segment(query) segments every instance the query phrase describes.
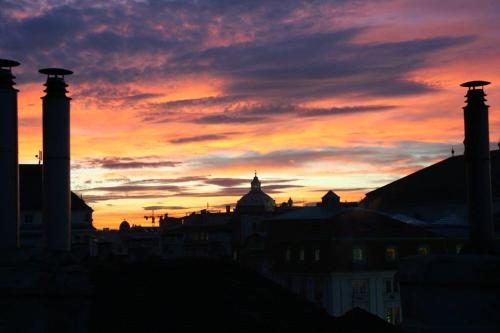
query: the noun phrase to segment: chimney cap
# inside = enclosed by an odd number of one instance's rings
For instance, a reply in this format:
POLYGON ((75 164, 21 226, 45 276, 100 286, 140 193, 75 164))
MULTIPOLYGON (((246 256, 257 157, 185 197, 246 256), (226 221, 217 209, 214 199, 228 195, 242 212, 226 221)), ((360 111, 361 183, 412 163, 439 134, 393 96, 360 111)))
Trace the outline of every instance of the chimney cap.
POLYGON ((475 81, 469 81, 461 84, 460 86, 464 87, 473 88, 480 86, 482 87, 490 84, 492 82, 477 80, 475 81))
POLYGON ((16 67, 20 65, 20 63, 16 61, 7 59, 0 59, 0 68, 9 67, 16 67))
POLYGON ((73 71, 61 68, 45 68, 39 70, 39 73, 44 74, 51 76, 53 75, 56 76, 62 76, 69 75, 73 74, 73 71))

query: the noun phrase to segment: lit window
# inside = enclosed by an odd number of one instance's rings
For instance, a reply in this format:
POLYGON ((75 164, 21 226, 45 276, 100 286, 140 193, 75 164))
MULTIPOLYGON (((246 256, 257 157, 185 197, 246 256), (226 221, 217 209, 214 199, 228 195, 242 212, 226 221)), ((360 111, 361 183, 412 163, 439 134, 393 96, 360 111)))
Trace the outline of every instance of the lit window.
POLYGON ((305 259, 305 250, 303 249, 301 249, 299 255, 299 257, 300 261, 304 261, 305 259))
POLYGON ((401 321, 401 312, 399 307, 395 306, 388 306, 390 307, 386 307, 386 320, 390 323, 394 325, 396 325, 400 323, 401 321))
POLYGON ((315 249, 314 254, 314 259, 316 262, 320 261, 320 249, 315 249))
POLYGON ((430 247, 427 245, 422 245, 418 247, 417 252, 420 255, 428 255, 430 252, 430 247))
POLYGON ((364 259, 364 255, 363 250, 359 247, 354 247, 353 250, 353 261, 363 261, 364 259))
POLYGON ((387 261, 395 261, 397 258, 397 251, 396 247, 387 247, 386 249, 385 256, 387 261))
POLYGON ((285 258, 288 263, 291 259, 291 249, 289 248, 286 249, 285 258))

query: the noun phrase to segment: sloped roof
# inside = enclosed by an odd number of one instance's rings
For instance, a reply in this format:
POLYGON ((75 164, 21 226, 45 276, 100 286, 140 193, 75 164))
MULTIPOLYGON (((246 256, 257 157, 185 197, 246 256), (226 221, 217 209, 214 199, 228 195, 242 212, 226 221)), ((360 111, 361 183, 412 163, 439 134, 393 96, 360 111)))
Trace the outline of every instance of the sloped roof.
POLYGON ((333 226, 333 237, 374 238, 432 238, 440 236, 423 228, 407 224, 383 214, 372 211, 359 208, 354 208, 341 211, 329 220, 333 226))
MULTIPOLYGON (((38 210, 42 210, 42 200, 43 172, 42 165, 34 164, 19 164, 20 192, 20 209, 26 211, 31 210, 35 211, 38 210)), ((71 206, 72 210, 92 210, 92 208, 86 204, 84 200, 71 191, 71 206)))
POLYGON ((330 190, 322 197, 323 201, 325 199, 333 198, 331 199, 336 199, 341 198, 338 195, 331 190, 330 190))
POLYGON ((260 189, 253 189, 239 199, 236 205, 236 211, 239 213, 271 212, 275 210, 276 206, 275 202, 272 198, 260 189))
MULTIPOLYGON (((320 209, 312 210, 313 207, 304 207, 301 214, 286 214, 269 220, 271 229, 278 232, 272 236, 277 238, 288 237, 286 233, 304 229, 300 226, 311 225, 307 232, 311 233, 319 231, 325 236, 327 232, 332 238, 436 238, 440 238, 441 236, 418 226, 410 225, 375 211, 358 208, 350 208, 342 209, 332 212, 320 209), (317 226, 322 225, 326 227, 314 228, 315 224, 317 226), (279 229, 275 230, 274 225, 279 229), (283 231, 284 235, 280 235, 283 231)), ((298 232, 297 235, 302 235, 302 232, 298 232)))
POLYGON ((214 213, 206 212, 199 214, 193 214, 185 218, 184 219, 184 225, 223 225, 229 223, 231 218, 232 214, 224 213, 214 213))
POLYGON ((328 209, 322 206, 306 206, 302 207, 298 207, 288 212, 284 213, 272 218, 272 220, 305 220, 303 219, 310 220, 320 220, 329 218, 338 213, 338 211, 334 210, 328 209))
MULTIPOLYGON (((441 201, 466 201, 466 194, 465 161, 463 154, 459 156, 451 157, 420 170, 368 193, 362 201, 361 205, 366 208, 382 210, 389 209, 405 203, 419 203, 441 201)), ((500 151, 491 151, 491 158, 492 193, 494 198, 500 198, 500 151)))

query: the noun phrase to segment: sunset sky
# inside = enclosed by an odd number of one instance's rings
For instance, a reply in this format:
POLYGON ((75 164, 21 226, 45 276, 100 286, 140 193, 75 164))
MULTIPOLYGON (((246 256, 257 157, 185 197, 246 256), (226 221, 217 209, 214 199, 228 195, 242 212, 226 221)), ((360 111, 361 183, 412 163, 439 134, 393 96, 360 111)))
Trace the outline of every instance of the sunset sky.
POLYGON ((500 0, 330 1, 233 1, 225 0, 189 1, 50 1, 0 0, 0 58, 15 59, 23 64, 14 70, 19 96, 20 136, 20 162, 36 163, 35 155, 41 147, 41 100, 44 78, 36 71, 43 67, 66 67, 76 72, 67 78, 72 99, 72 188, 93 207, 95 227, 115 227, 125 218, 133 224, 150 224, 143 219, 149 206, 176 217, 208 206, 214 211, 234 202, 248 190, 255 169, 266 191, 279 203, 291 198, 299 205, 315 203, 330 188, 339 194, 342 200, 359 200, 368 191, 451 155, 451 147, 462 154, 464 89, 458 85, 465 81, 483 79, 494 83, 486 88, 490 107, 490 137, 494 148, 500 136, 500 0))

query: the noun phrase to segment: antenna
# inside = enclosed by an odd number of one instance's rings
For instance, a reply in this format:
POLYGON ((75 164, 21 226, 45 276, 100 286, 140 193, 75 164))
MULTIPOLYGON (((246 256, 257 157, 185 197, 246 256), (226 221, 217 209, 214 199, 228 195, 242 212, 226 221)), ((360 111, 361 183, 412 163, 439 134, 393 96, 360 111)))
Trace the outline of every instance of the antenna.
POLYGON ((155 214, 155 210, 153 208, 152 210, 151 209, 152 213, 151 215, 145 215, 144 217, 146 221, 149 219, 151 219, 151 221, 154 228, 156 218, 155 214))

